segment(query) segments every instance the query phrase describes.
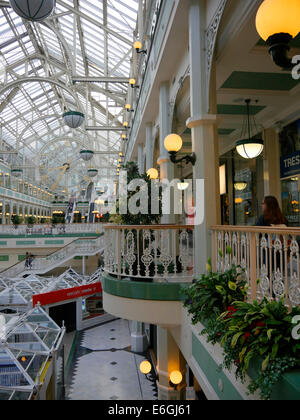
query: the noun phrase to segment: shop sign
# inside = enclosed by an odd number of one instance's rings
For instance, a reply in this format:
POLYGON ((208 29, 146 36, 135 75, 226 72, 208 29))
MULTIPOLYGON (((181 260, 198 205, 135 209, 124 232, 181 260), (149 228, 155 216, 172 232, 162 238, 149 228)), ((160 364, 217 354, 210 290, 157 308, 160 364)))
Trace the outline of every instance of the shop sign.
POLYGON ((300 151, 298 151, 290 155, 285 156, 281 158, 281 178, 287 178, 291 176, 298 175, 300 174, 300 151))
POLYGON ((78 298, 92 296, 99 293, 102 293, 102 287, 100 282, 94 284, 82 286, 70 289, 60 290, 42 294, 36 295, 33 296, 33 304, 34 308, 39 302, 43 306, 45 306, 58 303, 76 299, 78 298))

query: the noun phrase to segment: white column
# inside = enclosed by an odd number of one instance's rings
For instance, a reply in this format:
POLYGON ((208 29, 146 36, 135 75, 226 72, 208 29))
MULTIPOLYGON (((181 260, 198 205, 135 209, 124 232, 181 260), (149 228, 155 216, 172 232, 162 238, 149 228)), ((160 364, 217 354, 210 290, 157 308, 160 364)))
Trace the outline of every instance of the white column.
MULTIPOLYGON (((174 179, 174 164, 170 160, 169 155, 167 151, 164 146, 164 141, 167 136, 171 133, 171 119, 170 115, 169 92, 169 82, 164 82, 160 85, 159 106, 159 114, 160 136, 160 156, 158 160, 158 164, 160 165, 160 178, 162 182, 165 178, 170 181, 174 179)), ((162 224, 171 224, 175 222, 174 214, 172 214, 172 204, 171 207, 171 215, 164 215, 162 218, 162 224)), ((171 196, 171 203, 173 200, 171 196)))
POLYGON ((153 157, 154 151, 154 146, 153 131, 153 127, 152 123, 147 123, 146 126, 146 171, 150 170, 149 169, 153 168, 154 162, 153 163, 154 155, 153 157))
POLYGON ((159 379, 158 382, 158 400, 180 400, 182 397, 184 389, 186 385, 184 381, 176 390, 170 386, 170 380, 169 382, 170 374, 174 371, 180 371, 185 378, 185 367, 181 360, 180 351, 170 332, 166 328, 157 327, 157 347, 158 367, 157 365, 159 379))
POLYGON ((136 353, 143 353, 147 350, 148 346, 148 342, 147 337, 145 333, 145 326, 143 323, 136 321, 132 321, 131 340, 131 350, 136 353))
POLYGON ((11 219, 13 212, 13 206, 14 206, 12 201, 10 202, 9 211, 10 214, 9 219, 9 224, 12 224, 12 219, 11 219))
MULTIPOLYGON (((194 167, 194 180, 205 180, 205 188, 204 197, 200 198, 199 203, 195 202, 196 206, 200 206, 200 201, 205 203, 205 207, 204 224, 195 227, 195 270, 197 277, 205 272, 207 260, 211 254, 211 239, 209 231, 210 227, 220 222, 220 203, 218 166, 219 158, 217 128, 217 118, 215 114, 207 114, 208 105, 207 103, 206 86, 207 82, 206 77, 205 36, 206 23, 205 4, 205 0, 190 0, 189 20, 190 56, 190 68, 191 76, 190 80, 191 110, 191 117, 186 124, 192 131, 192 139, 193 151, 196 155, 197 161, 194 167)), ((211 102, 214 113, 216 111, 216 91, 211 91, 211 102)), ((213 69, 212 79, 214 84, 215 73, 213 69)))

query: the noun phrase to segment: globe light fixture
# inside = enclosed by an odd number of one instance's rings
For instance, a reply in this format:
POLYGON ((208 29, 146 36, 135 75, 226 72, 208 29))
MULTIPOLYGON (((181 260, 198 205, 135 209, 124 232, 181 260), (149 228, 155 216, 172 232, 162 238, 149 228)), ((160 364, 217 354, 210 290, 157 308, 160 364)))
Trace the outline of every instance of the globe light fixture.
POLYGON ((180 182, 177 185, 178 190, 180 191, 184 191, 188 189, 189 185, 189 183, 184 181, 180 182))
POLYGON ((140 365, 140 371, 142 374, 147 375, 152 371, 152 366, 150 362, 148 361, 143 361, 140 365))
POLYGON ((130 104, 126 104, 125 107, 126 111, 129 112, 133 112, 135 111, 131 109, 131 105, 130 104))
POLYGON ((148 170, 147 173, 148 177, 152 180, 157 180, 159 178, 159 174, 157 169, 153 168, 152 168, 148 170))
POLYGON ((94 156, 94 152, 90 150, 82 150, 81 152, 80 150, 80 155, 81 159, 82 159, 87 162, 88 161, 92 160, 93 156, 94 156))
POLYGON ((292 60, 287 56, 290 49, 289 42, 299 34, 300 30, 300 2, 297 0, 264 0, 257 12, 256 19, 256 25, 257 31, 262 39, 270 46, 270 53, 274 62, 281 68, 288 69, 292 68, 292 60))
POLYGON ((147 50, 142 50, 143 45, 141 41, 137 41, 134 43, 134 47, 137 53, 138 54, 142 54, 140 53, 147 54, 147 50))
POLYGON ((55 7, 55 0, 36 0, 32 1, 24 0, 9 0, 10 5, 16 14, 22 18, 34 22, 39 22, 44 20, 51 15, 55 7))
POLYGON ((136 79, 134 78, 130 78, 129 82, 130 86, 134 89, 134 88, 138 88, 140 87, 136 85, 136 79))
POLYGON ((165 148, 169 153, 171 162, 175 164, 180 163, 184 161, 186 162, 186 164, 190 163, 194 166, 196 162, 196 156, 194 153, 191 155, 185 155, 183 158, 179 159, 176 158, 177 153, 181 150, 183 145, 183 141, 181 137, 179 135, 175 134, 170 134, 165 138, 164 143, 165 148))
POLYGON ((126 120, 123 124, 124 127, 127 128, 128 128, 129 124, 126 120))
POLYGON ((70 112, 66 112, 63 114, 63 118, 67 126, 73 129, 77 129, 78 128, 83 124, 85 117, 83 113, 75 111, 68 111, 70 112))
POLYGON ((127 135, 126 134, 122 134, 122 138, 123 140, 127 140, 127 135))
POLYGON ((177 388, 177 386, 181 384, 183 380, 183 377, 180 371, 173 371, 170 375, 170 384, 174 386, 175 386, 175 391, 177 388))
POLYGON ((238 141, 236 145, 236 150, 239 155, 245 159, 252 159, 256 158, 261 155, 264 149, 264 144, 262 139, 254 137, 258 130, 256 125, 255 118, 250 116, 250 104, 252 100, 248 99, 245 101, 247 110, 245 119, 242 130, 241 135, 242 140, 238 141), (251 117, 253 121, 251 124, 251 117))

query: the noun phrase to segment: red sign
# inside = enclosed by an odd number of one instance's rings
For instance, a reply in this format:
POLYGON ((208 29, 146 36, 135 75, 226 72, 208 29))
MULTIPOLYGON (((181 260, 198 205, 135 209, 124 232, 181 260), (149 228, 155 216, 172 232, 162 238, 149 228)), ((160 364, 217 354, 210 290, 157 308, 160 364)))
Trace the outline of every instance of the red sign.
POLYGON ((89 285, 82 286, 70 289, 60 290, 43 294, 37 295, 32 296, 34 308, 39 302, 41 306, 45 306, 58 303, 76 299, 82 297, 92 296, 99 293, 102 293, 102 287, 100 282, 89 285))

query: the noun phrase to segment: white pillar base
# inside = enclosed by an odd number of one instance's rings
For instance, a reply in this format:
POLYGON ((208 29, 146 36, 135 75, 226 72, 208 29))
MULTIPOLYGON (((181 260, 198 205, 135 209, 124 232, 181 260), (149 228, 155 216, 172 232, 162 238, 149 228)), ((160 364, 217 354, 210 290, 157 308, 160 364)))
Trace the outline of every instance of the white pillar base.
POLYGON ((146 336, 147 335, 137 335, 133 333, 131 335, 131 350, 136 353, 144 353, 148 348, 148 340, 146 336))
POLYGON ((179 389, 175 390, 174 388, 168 387, 161 385, 158 381, 157 385, 158 391, 158 400, 161 401, 182 401, 183 399, 184 388, 179 389))

